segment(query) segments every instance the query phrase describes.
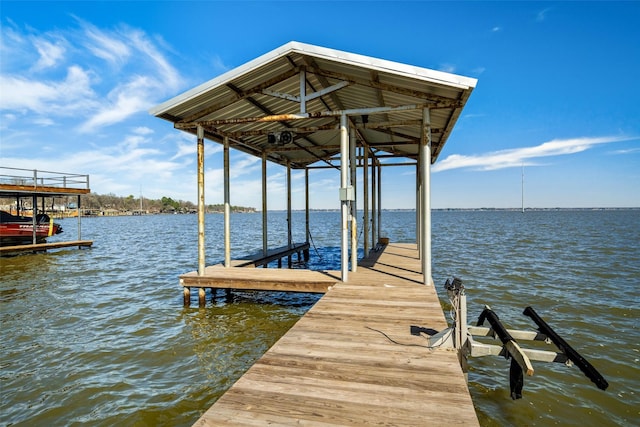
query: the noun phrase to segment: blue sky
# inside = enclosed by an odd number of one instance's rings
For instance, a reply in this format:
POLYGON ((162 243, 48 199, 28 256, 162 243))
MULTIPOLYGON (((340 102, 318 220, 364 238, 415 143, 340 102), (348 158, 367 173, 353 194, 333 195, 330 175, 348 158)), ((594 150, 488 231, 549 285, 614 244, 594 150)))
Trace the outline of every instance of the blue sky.
MULTIPOLYGON (((1 23, 0 90, 0 166, 89 174, 93 193, 196 200, 195 139, 148 113, 150 108, 292 40, 477 78, 479 82, 432 172, 432 203, 435 208, 484 207, 519 207, 521 202, 521 177, 524 164, 526 207, 639 207, 640 195, 640 2, 228 2, 148 1, 126 2, 41 2, 1 0, 0 7, 1 23)), ((260 160, 232 151, 232 204, 260 207, 260 160)), ((414 208, 414 168, 384 168, 383 173, 383 208, 414 208)), ((312 208, 338 208, 338 173, 312 170, 312 208)), ((206 203, 222 202, 222 159, 220 145, 211 142, 206 148, 206 203)), ((285 170, 276 165, 268 167, 269 209, 285 209, 285 170)), ((303 173, 293 172, 293 208, 304 208, 303 173)))

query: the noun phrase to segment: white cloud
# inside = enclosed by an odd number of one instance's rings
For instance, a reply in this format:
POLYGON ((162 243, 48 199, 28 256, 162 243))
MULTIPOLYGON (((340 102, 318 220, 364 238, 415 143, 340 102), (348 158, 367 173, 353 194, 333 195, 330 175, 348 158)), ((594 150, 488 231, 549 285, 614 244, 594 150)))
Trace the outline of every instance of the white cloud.
POLYGON ((140 126, 133 129, 133 133, 140 135, 149 135, 155 132, 151 129, 145 126, 140 126))
POLYGON ((640 153, 640 147, 637 148, 625 149, 611 151, 610 154, 621 155, 631 154, 636 153, 640 153))
POLYGON ((632 137, 622 137, 609 136, 605 137, 587 137, 548 141, 537 146, 497 151, 478 155, 465 155, 453 154, 432 166, 432 172, 463 168, 472 168, 476 170, 493 170, 535 164, 530 161, 536 158, 572 154, 587 150, 596 145, 629 140, 636 139, 632 137))
POLYGON ((157 102, 159 97, 167 93, 171 93, 180 86, 180 78, 178 73, 144 32, 126 27, 119 32, 107 33, 96 29, 90 25, 85 25, 87 33, 91 36, 95 43, 91 49, 94 54, 112 63, 123 66, 130 65, 137 70, 129 75, 125 72, 124 76, 113 80, 113 86, 102 101, 97 111, 80 125, 78 129, 81 133, 91 132, 98 128, 115 124, 123 121, 135 114, 146 111, 157 102))
POLYGON ((87 120, 78 128, 79 132, 84 133, 91 132, 98 128, 118 123, 135 114, 146 110, 152 103, 149 99, 150 90, 153 85, 146 77, 137 76, 131 81, 125 84, 116 86, 101 103, 95 114, 87 120))
POLYGON ((70 66, 64 80, 60 81, 50 80, 40 80, 14 75, 0 75, 0 86, 2 90, 0 109, 12 111, 30 111, 40 114, 54 116, 74 115, 91 105, 86 102, 95 96, 91 88, 89 73, 77 66, 70 66))
POLYGON ((53 126, 55 125, 55 121, 50 118, 46 117, 40 117, 34 119, 34 124, 39 125, 37 126, 48 127, 53 126))
POLYGON ((538 12, 536 16, 536 20, 537 22, 541 22, 545 21, 547 14, 552 8, 548 7, 538 12))
POLYGON ((180 141, 177 145, 177 151, 175 155, 170 159, 173 160, 187 156, 196 156, 197 152, 197 144, 193 141, 189 142, 189 141, 182 142, 180 141))
POLYGON ((146 114, 149 107, 180 88, 182 79, 165 55, 166 50, 141 30, 123 26, 114 30, 102 29, 78 19, 80 31, 76 29, 60 30, 53 33, 36 34, 33 28, 23 32, 31 34, 23 36, 15 25, 2 29, 3 42, 2 55, 3 66, 0 75, 0 110, 10 112, 18 117, 24 116, 40 124, 58 123, 60 117, 73 117, 76 131, 86 133, 119 123, 138 113, 146 114), (67 69, 66 75, 62 76, 53 68, 67 69))
POLYGON ((120 38, 101 30, 94 26, 86 22, 80 21, 84 31, 83 30, 84 47, 95 56, 104 60, 112 65, 122 65, 131 55, 131 50, 125 41, 120 38))
POLYGON ((64 45, 64 40, 57 40, 53 42, 42 38, 34 38, 33 43, 39 55, 39 58, 34 67, 35 70, 47 69, 55 66, 64 59, 66 49, 64 45))
POLYGON ((168 61, 157 48, 142 31, 136 30, 130 30, 126 35, 132 42, 133 46, 140 52, 145 54, 146 58, 150 59, 154 70, 159 74, 154 82, 157 89, 170 92, 178 88, 180 84, 180 78, 177 71, 168 61))
POLYGON ((446 63, 439 65, 439 71, 447 72, 448 73, 455 73, 456 69, 455 65, 446 63))
POLYGON ((226 65, 223 61, 218 55, 214 55, 211 59, 210 61, 212 66, 212 72, 211 74, 215 75, 220 74, 227 71, 231 69, 231 67, 226 65))
MULTIPOLYGON (((49 157, 11 158, 5 157, 1 159, 2 163, 16 168, 67 171, 73 171, 81 174, 90 172, 91 191, 95 193, 104 194, 110 193, 121 194, 138 193, 140 186, 147 188, 152 186, 158 189, 158 194, 146 194, 147 197, 158 198, 167 195, 179 194, 184 191, 184 163, 168 160, 162 152, 156 149, 146 148, 135 148, 141 143, 136 136, 129 136, 123 141, 114 147, 80 151, 56 157, 57 151, 52 152, 49 157)), ((194 183, 189 185, 189 189, 196 188, 194 183)))
POLYGON ((261 159, 257 157, 246 154, 242 154, 242 156, 233 160, 230 166, 230 177, 231 179, 235 178, 255 172, 261 170, 261 159))

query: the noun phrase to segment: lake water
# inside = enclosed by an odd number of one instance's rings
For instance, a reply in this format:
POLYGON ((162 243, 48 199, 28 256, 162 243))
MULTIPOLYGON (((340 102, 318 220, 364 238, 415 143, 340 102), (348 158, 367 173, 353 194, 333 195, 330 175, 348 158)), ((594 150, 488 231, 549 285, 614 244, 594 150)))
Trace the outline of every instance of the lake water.
MULTIPOLYGON (((195 215, 163 215, 159 216, 82 218, 82 239, 95 240, 92 250, 66 249, 43 254, 1 258, 0 311, 0 425, 43 426, 189 426, 319 299, 315 294, 234 293, 232 301, 221 296, 204 308, 183 306, 178 275, 197 269, 197 219, 195 215)), ((469 387, 482 426, 525 425, 640 425, 640 210, 613 211, 477 212, 433 212, 433 277, 445 309, 448 303, 442 286, 448 277, 461 277, 466 288, 470 323, 474 323, 486 303, 491 306, 508 328, 533 330, 535 326, 521 311, 530 305, 603 374, 610 384, 606 391, 599 390, 575 367, 533 361, 536 375, 525 378, 524 397, 515 401, 509 398, 508 361, 498 356, 470 359, 469 387)), ((312 266, 339 269, 339 212, 312 212, 312 266)), ((231 219, 233 256, 261 250, 261 214, 234 214, 231 219)), ((383 212, 383 231, 393 242, 415 242, 415 212, 383 212)), ((207 215, 207 265, 223 260, 222 215, 207 215)), ((286 213, 269 212, 270 247, 286 244, 286 213)), ((76 219, 61 220, 66 232, 49 241, 76 239, 76 219)), ((296 212, 293 220, 295 241, 304 241, 304 213, 296 212)))

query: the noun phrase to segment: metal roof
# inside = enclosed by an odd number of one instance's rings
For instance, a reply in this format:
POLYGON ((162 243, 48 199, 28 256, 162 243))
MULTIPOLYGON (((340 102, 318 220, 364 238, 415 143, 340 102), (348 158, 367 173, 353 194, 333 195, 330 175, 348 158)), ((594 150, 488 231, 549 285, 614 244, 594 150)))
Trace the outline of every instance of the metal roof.
POLYGON ((423 108, 430 109, 432 140, 432 162, 437 159, 477 81, 472 78, 297 42, 290 42, 278 48, 150 109, 151 114, 174 123, 174 127, 196 134, 196 125, 203 126, 205 138, 218 142, 227 136, 231 147, 258 156, 266 152, 268 160, 294 168, 303 168, 321 160, 331 163, 333 157, 340 152, 339 122, 342 112, 348 114, 350 125, 355 128, 358 145, 369 147, 375 156, 417 159, 422 129, 423 108), (291 133, 292 141, 277 139, 285 131, 291 133), (275 135, 276 143, 269 141, 269 134, 275 135))

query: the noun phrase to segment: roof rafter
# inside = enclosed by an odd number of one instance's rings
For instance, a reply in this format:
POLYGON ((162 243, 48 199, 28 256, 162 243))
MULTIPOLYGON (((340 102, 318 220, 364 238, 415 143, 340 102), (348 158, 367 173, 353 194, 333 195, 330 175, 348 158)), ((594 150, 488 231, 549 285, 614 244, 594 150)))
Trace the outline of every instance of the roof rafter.
POLYGON ((230 96, 224 100, 201 110, 197 113, 186 117, 178 122, 185 123, 196 121, 199 119, 231 105, 237 102, 250 97, 261 92, 265 89, 296 75, 299 71, 299 69, 293 69, 280 75, 279 75, 251 88, 244 90, 233 86, 233 91, 234 95, 230 96))
POLYGON ((437 104, 428 106, 431 108, 435 107, 446 108, 453 108, 461 106, 459 101, 457 100, 425 92, 382 83, 371 80, 362 79, 346 75, 342 73, 328 71, 316 68, 308 68, 306 71, 323 77, 349 81, 355 84, 367 86, 372 88, 408 96, 421 99, 427 102, 437 104))
POLYGON ((336 141, 340 116, 346 114, 349 127, 355 132, 356 144, 371 152, 375 163, 375 156, 415 157, 423 132, 424 109, 436 110, 431 116, 432 162, 437 159, 476 84, 476 79, 382 59, 295 42, 290 42, 185 92, 151 109, 153 115, 171 122, 175 128, 194 134, 199 126, 205 129, 205 138, 221 143, 227 136, 232 148, 261 157, 266 154, 269 161, 300 168, 321 160, 334 167, 336 155, 341 151, 336 141), (266 134, 286 131, 293 132, 293 140, 284 146, 269 143, 266 134))
POLYGON ((410 104, 405 105, 386 107, 376 107, 352 109, 333 111, 327 111, 308 113, 286 114, 276 114, 264 116, 233 118, 225 119, 207 120, 185 123, 177 123, 175 128, 191 128, 199 125, 204 126, 214 126, 236 124, 262 122, 278 122, 292 120, 299 120, 315 118, 340 116, 344 114, 348 116, 352 115, 373 114, 423 109, 428 108, 428 104, 410 104))

